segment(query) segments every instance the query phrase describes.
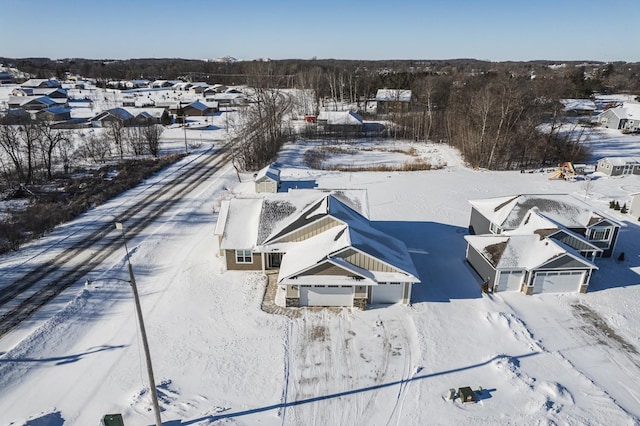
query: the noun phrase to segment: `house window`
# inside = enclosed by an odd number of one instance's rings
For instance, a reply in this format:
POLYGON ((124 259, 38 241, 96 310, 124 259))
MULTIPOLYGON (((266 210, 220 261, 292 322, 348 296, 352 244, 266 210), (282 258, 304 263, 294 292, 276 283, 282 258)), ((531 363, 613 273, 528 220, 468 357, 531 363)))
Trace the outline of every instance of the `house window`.
POLYGON ((589 240, 594 241, 608 241, 610 236, 611 230, 610 228, 594 228, 590 230, 589 239, 589 240))
POLYGON ((252 263, 253 261, 252 254, 251 250, 236 250, 236 263, 252 263))
POLYGON ((501 228, 497 225, 493 223, 491 223, 490 226, 490 232, 494 234, 501 234, 501 228))

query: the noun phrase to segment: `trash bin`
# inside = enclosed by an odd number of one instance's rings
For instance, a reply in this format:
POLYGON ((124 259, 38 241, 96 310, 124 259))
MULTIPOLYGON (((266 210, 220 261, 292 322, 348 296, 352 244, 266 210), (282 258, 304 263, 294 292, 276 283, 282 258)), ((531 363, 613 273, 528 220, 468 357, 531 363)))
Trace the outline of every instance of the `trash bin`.
POLYGON ((121 414, 108 414, 103 417, 102 422, 103 426, 124 426, 124 424, 123 419, 121 414))

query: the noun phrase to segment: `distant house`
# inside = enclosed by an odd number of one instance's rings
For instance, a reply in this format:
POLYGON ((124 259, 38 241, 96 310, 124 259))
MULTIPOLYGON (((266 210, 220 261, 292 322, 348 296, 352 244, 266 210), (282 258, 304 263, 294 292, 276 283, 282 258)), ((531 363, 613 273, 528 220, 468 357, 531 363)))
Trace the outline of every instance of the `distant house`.
POLYGON ((216 102, 219 104, 220 108, 225 107, 237 107, 246 105, 248 101, 246 97, 243 93, 229 92, 225 92, 223 93, 216 93, 212 94, 208 93, 205 96, 205 100, 208 102, 216 102))
POLYGON ((35 118, 38 120, 51 122, 71 120, 71 108, 60 106, 54 106, 46 109, 42 109, 35 113, 35 118))
POLYGON ((412 103, 412 91, 404 89, 378 89, 375 99, 377 106, 377 113, 382 115, 392 113, 406 112, 410 111, 412 103))
POLYGON ((9 73, 5 72, 0 72, 0 85, 10 85, 15 84, 15 80, 13 76, 9 73))
POLYGON ((372 227, 367 218, 366 194, 361 191, 334 191, 300 190, 286 193, 256 195, 252 197, 230 199, 223 202, 215 231, 219 238, 219 248, 229 270, 257 270, 278 269, 277 283, 286 287, 286 306, 354 306, 363 308, 369 304, 410 303, 412 284, 420 282, 405 243, 372 227))
POLYGON ((32 88, 18 87, 12 91, 12 96, 28 96, 32 97, 47 96, 53 99, 67 99, 68 95, 66 89, 58 88, 53 89, 49 88, 32 88))
POLYGON ((127 89, 138 88, 145 88, 149 87, 150 81, 145 79, 134 79, 136 80, 131 80, 124 82, 124 87, 129 88, 127 89))
POLYGON ((583 237, 590 244, 602 251, 595 256, 610 257, 613 252, 621 225, 613 219, 597 211, 587 204, 567 194, 524 194, 520 195, 468 201, 472 207, 469 227, 470 233, 475 235, 490 234, 498 235, 518 229, 523 225, 531 210, 535 208, 537 212, 567 231, 583 237))
POLYGON ((598 122, 603 126, 612 129, 618 129, 627 132, 640 132, 640 103, 632 102, 628 102, 620 106, 607 109, 598 115, 598 122))
POLYGON ((183 107, 184 116, 209 116, 215 114, 218 110, 218 102, 207 102, 195 101, 183 107))
MULTIPOLYGON (((28 111, 35 111, 45 109, 56 106, 60 106, 60 104, 53 99, 46 96, 10 96, 8 102, 9 108, 17 108, 22 109, 28 111)), ((65 101, 61 106, 68 106, 65 101)))
POLYGON ((59 88, 62 86, 60 82, 54 79, 30 79, 25 82, 21 84, 21 87, 26 88, 59 88))
POLYGON ((262 169, 256 174, 254 179, 255 185, 255 191, 258 193, 266 192, 267 193, 274 193, 278 192, 280 181, 280 170, 275 166, 271 164, 262 169))
POLYGON ((590 116, 594 113, 597 108, 594 101, 590 99, 564 99, 560 101, 563 106, 564 110, 568 115, 579 116, 590 116))
POLYGON ((206 83, 202 82, 192 82, 188 89, 188 92, 192 94, 203 94, 209 87, 210 86, 206 83))
POLYGON ((317 117, 316 121, 319 127, 322 127, 329 132, 344 133, 359 133, 364 131, 364 127, 363 118, 358 114, 352 111, 321 111, 317 117))
POLYGON ((100 113, 89 120, 93 127, 104 127, 111 122, 118 122, 123 126, 146 126, 160 123, 162 117, 166 110, 163 108, 128 108, 120 107, 107 110, 100 113))
POLYGON ((619 176, 635 174, 636 175, 640 175, 640 158, 630 157, 606 157, 598 160, 596 170, 610 176, 619 176))

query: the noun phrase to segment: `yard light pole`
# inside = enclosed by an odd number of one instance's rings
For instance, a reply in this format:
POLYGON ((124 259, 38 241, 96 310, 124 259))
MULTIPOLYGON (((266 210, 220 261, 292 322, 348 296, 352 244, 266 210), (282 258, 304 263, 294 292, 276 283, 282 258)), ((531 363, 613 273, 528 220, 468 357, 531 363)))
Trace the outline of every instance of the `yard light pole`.
POLYGON ((146 364, 153 407, 155 415, 156 426, 162 426, 162 422, 158 402, 157 394, 151 360, 148 342, 138 293, 135 279, 126 242, 126 235, 122 223, 118 222, 115 223, 116 229, 121 230, 127 258, 128 270, 130 278, 130 284, 132 289, 139 326, 144 350, 145 354, 146 364))

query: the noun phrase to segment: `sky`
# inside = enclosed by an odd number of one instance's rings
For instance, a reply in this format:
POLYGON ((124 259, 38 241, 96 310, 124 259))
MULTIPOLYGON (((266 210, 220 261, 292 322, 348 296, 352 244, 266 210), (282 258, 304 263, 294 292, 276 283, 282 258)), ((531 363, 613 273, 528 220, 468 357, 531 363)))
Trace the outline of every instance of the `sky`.
POLYGON ((112 0, 107 2, 60 0, 53 2, 41 0, 0 0, 0 56, 16 58, 28 57, 114 59, 162 57, 173 58, 208 59, 229 56, 244 60, 264 58, 279 59, 335 58, 340 59, 438 59, 471 58, 495 61, 560 60, 640 61, 640 49, 629 47, 632 40, 640 40, 640 28, 637 24, 637 0, 611 0, 605 3, 592 0, 493 0, 489 1, 465 0, 450 1, 440 0, 351 1, 327 0, 321 2, 245 0, 224 1, 208 0, 138 0, 134 1, 112 0))

